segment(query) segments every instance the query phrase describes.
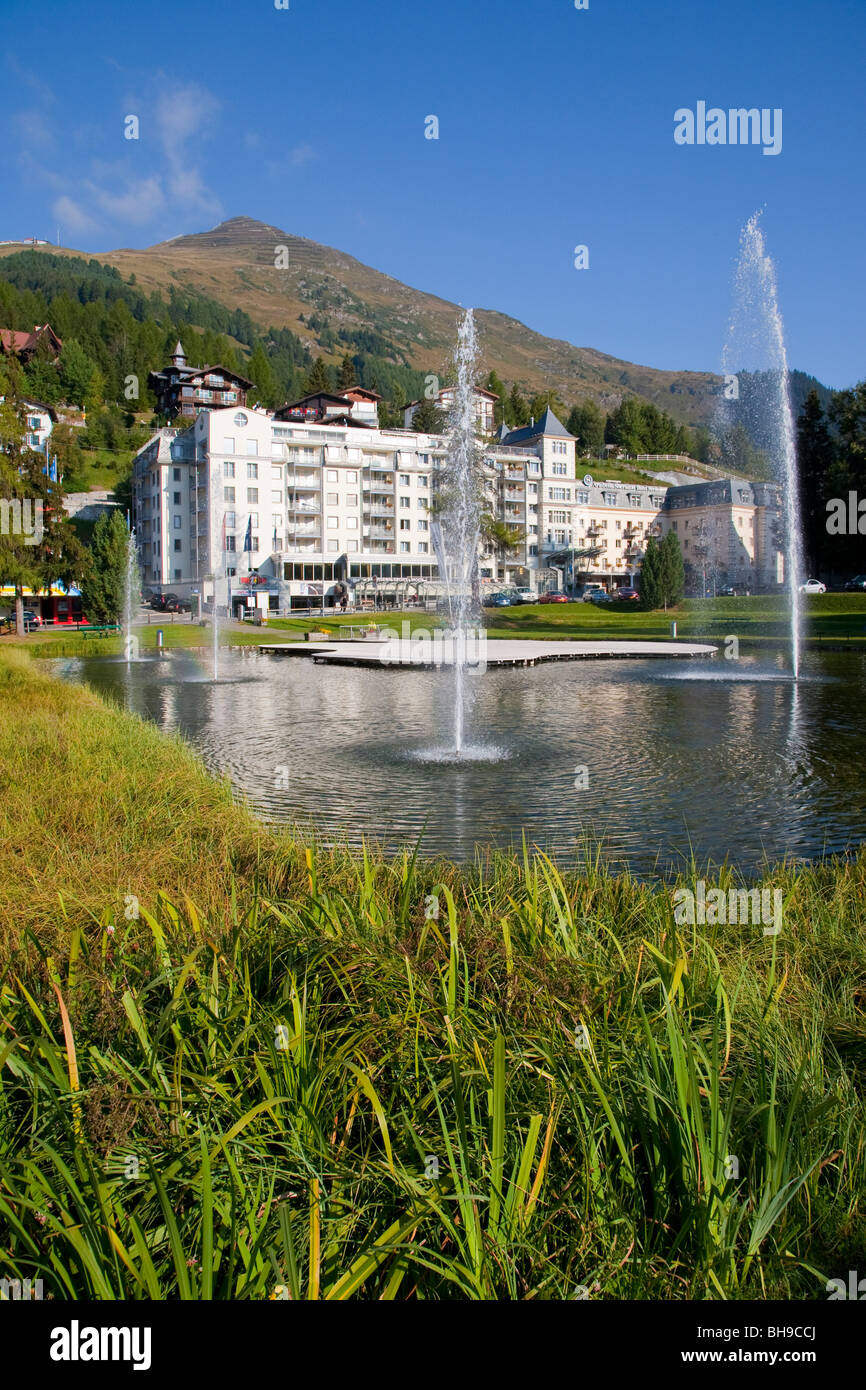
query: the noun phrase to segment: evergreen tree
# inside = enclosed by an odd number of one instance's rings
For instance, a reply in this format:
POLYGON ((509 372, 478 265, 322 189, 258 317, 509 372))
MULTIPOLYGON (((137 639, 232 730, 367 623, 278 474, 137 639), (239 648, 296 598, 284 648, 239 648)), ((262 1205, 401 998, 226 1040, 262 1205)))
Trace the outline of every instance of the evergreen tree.
POLYGON ((496 394, 499 398, 494 404, 494 427, 497 428, 506 421, 507 390, 504 384, 498 376, 495 370, 491 370, 485 383, 486 389, 496 394))
POLYGON ((317 392, 331 392, 333 388, 329 370, 323 358, 319 356, 315 361, 307 378, 304 394, 311 394, 317 392))
POLYGON ((128 533, 124 519, 118 508, 100 515, 94 527, 90 548, 91 556, 91 570, 82 588, 82 604, 88 619, 95 624, 109 624, 119 622, 123 609, 127 567, 128 533))
POLYGON ((605 417, 597 404, 590 399, 575 406, 569 414, 565 427, 577 438, 576 454, 581 457, 597 456, 603 447, 604 439, 605 417))
POLYGON ((638 585, 642 607, 648 610, 660 608, 663 602, 660 568, 660 548, 655 538, 651 536, 647 542, 643 560, 638 579, 638 585))
POLYGON ((342 391, 357 384, 357 371, 352 357, 347 354, 343 358, 341 363, 338 381, 338 390, 342 391))
POLYGON ((658 574, 662 602, 665 607, 674 606, 681 601, 685 587, 685 574, 683 558, 678 537, 674 530, 669 530, 660 543, 658 574))
POLYGON ((810 574, 820 569, 825 559, 831 562, 841 559, 830 551, 830 539, 826 527, 827 515, 826 504, 830 497, 837 454, 837 449, 817 392, 812 390, 807 397, 797 423, 797 454, 799 466, 799 495, 805 565, 810 574))
POLYGON ((445 413, 434 401, 424 398, 415 409, 413 419, 412 428, 417 431, 432 434, 439 434, 443 432, 447 422, 445 413))
POLYGON ((86 405, 91 389, 95 369, 95 365, 78 341, 69 338, 64 344, 60 357, 59 365, 62 393, 65 400, 81 408, 86 405))
POLYGON ((512 386, 508 399, 508 421, 513 428, 520 428, 529 424, 530 416, 529 406, 520 393, 516 381, 512 386))
POLYGON ((278 391, 276 379, 261 339, 257 340, 252 353, 246 365, 244 373, 258 388, 256 393, 259 403, 268 408, 274 408, 278 403, 277 399, 278 391))
POLYGON ((530 414, 537 422, 540 418, 549 407, 557 417, 561 418, 566 412, 566 408, 553 389, 544 392, 536 393, 533 397, 529 408, 530 414))

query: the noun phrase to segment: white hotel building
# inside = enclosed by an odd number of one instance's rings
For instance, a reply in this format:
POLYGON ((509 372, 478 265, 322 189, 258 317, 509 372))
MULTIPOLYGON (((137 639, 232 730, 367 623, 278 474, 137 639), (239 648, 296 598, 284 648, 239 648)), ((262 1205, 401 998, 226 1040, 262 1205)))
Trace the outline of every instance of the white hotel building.
MULTIPOLYGON (((341 582, 357 597, 376 592, 394 599, 415 591, 435 593, 438 570, 433 542, 431 505, 447 459, 444 436, 379 427, 374 393, 354 389, 338 395, 323 393, 273 412, 246 407, 202 410, 189 428, 159 430, 138 453, 133 464, 133 519, 145 589, 212 600, 215 575, 218 603, 237 611, 251 607, 276 613, 332 602, 341 582)), ((773 542, 776 499, 771 488, 732 480, 686 488, 599 483, 576 477, 575 441, 551 411, 518 431, 501 427, 483 446, 486 509, 514 528, 521 544, 508 554, 482 553, 481 580, 558 588, 571 577, 600 579, 611 587, 634 580, 647 536, 672 528, 678 531, 686 560, 698 558, 687 549, 700 535, 701 561, 730 582, 766 585, 777 582, 780 561, 773 542)))

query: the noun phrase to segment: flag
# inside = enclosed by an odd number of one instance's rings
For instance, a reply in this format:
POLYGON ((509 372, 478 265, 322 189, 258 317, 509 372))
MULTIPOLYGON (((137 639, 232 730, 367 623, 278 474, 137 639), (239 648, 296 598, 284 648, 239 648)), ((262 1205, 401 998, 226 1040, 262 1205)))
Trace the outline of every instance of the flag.
POLYGON ((252 533, 251 529, 252 523, 251 515, 250 515, 245 535, 243 546, 243 550, 246 552, 252 552, 252 533))

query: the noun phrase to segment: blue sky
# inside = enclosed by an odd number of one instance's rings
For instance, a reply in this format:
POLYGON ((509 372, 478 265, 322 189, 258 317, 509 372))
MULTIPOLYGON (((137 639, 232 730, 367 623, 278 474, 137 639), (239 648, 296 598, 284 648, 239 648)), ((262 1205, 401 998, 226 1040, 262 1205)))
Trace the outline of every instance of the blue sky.
POLYGON ((401 280, 458 302, 502 310, 549 335, 660 368, 719 368, 740 227, 757 207, 776 266, 791 363, 839 388, 866 376, 863 252, 866 211, 864 169, 866 5, 863 0, 595 0, 578 12, 572 0, 415 0, 293 0, 281 11, 269 0, 182 0, 169 6, 120 5, 109 0, 3 0, 3 101, 0 105, 0 239, 38 235, 92 252, 147 245, 242 213, 339 248, 401 280), (716 107, 782 108, 783 150, 773 157, 757 146, 677 146, 673 112, 700 102, 716 107), (122 137, 127 114, 139 116, 140 139, 122 137), (589 269, 574 269, 575 245, 589 247, 589 269), (439 140, 423 138, 428 115, 439 117, 439 140))

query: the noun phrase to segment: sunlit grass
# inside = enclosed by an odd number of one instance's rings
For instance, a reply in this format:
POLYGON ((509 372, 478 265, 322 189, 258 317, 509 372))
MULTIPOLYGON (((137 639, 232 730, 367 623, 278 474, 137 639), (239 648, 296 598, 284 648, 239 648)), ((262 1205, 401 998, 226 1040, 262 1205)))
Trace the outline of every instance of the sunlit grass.
POLYGON ((370 852, 324 852, 285 833, 269 835, 180 742, 5 653, 0 660, 0 1028, 0 1224, 4 1277, 39 1278, 54 1298, 487 1299, 825 1297, 824 1283, 865 1262, 866 854, 850 862, 766 872, 785 897, 783 934, 768 938, 755 926, 675 926, 668 887, 613 873, 590 848, 567 871, 539 855, 487 855, 465 869, 406 853, 389 862, 370 852))

